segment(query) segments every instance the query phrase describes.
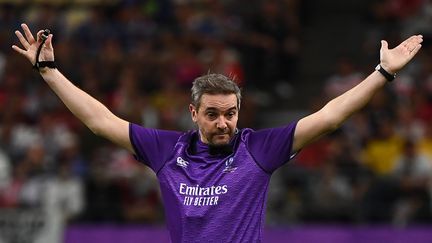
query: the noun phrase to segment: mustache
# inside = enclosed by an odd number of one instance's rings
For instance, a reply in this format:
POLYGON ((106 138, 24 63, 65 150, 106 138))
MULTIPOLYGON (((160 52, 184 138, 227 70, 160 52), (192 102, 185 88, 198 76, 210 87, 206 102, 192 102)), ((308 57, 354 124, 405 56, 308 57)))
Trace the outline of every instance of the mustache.
POLYGON ((215 132, 214 135, 230 135, 231 133, 232 132, 228 129, 224 131, 215 132))

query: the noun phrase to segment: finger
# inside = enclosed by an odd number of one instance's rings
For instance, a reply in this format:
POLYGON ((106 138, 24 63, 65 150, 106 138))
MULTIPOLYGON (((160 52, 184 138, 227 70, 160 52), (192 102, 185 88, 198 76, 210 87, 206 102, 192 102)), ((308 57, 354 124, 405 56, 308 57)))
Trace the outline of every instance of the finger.
POLYGON ((381 40, 381 50, 384 50, 382 51, 387 50, 388 50, 388 45, 387 41, 383 40, 381 40))
POLYGON ((405 48, 409 51, 412 51, 419 42, 419 39, 420 37, 422 42, 422 36, 420 35, 413 35, 399 45, 405 48))
POLYGON ((42 42, 42 38, 41 35, 42 35, 44 31, 43 30, 39 30, 41 31, 38 31, 36 35, 38 44, 40 42, 42 42))
POLYGON ((418 37, 415 35, 414 35, 410 37, 401 43, 402 46, 405 46, 418 37))
POLYGON ((52 41, 53 35, 51 34, 49 34, 47 39, 45 43, 45 46, 51 49, 52 49, 52 41))
POLYGON ((412 39, 406 44, 405 48, 406 47, 409 52, 411 52, 416 48, 417 48, 418 45, 423 42, 423 40, 422 36, 414 36, 416 37, 412 39))
POLYGON ((423 41, 423 37, 424 36, 420 35, 415 36, 417 37, 417 41, 418 43, 422 43, 423 41))
POLYGON ((412 56, 415 56, 420 49, 421 49, 422 45, 420 44, 419 44, 411 51, 410 55, 412 56))
POLYGON ((26 55, 26 51, 22 49, 15 45, 12 45, 12 49, 16 51, 17 52, 22 55, 26 55))
POLYGON ((28 25, 24 23, 22 24, 21 25, 21 26, 24 31, 26 37, 29 43, 31 44, 35 42, 35 40, 32 33, 31 32, 28 26, 26 26, 28 25))
POLYGON ((416 38, 423 39, 423 35, 419 34, 420 35, 415 35, 416 38))
POLYGON ((31 46, 30 45, 21 33, 21 32, 17 30, 16 32, 15 30, 15 33, 18 38, 20 42, 23 46, 26 50, 27 49, 31 46))

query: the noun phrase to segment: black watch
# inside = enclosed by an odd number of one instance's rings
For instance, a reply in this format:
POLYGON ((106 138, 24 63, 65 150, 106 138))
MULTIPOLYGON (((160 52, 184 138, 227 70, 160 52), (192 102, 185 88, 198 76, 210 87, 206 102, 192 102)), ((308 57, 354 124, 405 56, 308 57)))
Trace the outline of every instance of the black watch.
POLYGON ((382 67, 380 64, 378 64, 375 69, 377 71, 381 73, 387 80, 387 81, 391 82, 392 81, 396 78, 396 74, 397 73, 391 74, 384 69, 382 67))

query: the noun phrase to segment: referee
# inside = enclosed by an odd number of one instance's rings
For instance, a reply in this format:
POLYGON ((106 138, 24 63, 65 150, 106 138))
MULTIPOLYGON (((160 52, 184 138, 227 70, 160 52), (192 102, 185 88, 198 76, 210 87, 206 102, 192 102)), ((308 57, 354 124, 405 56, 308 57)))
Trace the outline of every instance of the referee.
POLYGON ((236 128, 241 105, 241 95, 239 87, 230 79, 220 74, 209 74, 198 78, 194 81, 191 91, 191 103, 189 107, 191 118, 197 126, 196 130, 186 132, 151 129, 123 120, 112 113, 105 106, 70 82, 55 66, 52 42, 53 35, 46 31, 39 31, 35 38, 26 24, 21 24, 22 31, 15 32, 22 46, 11 46, 15 51, 27 58, 40 73, 43 79, 65 104, 71 112, 96 134, 106 138, 133 153, 137 159, 151 168, 156 174, 159 181, 166 212, 166 218, 172 242, 261 242, 266 204, 267 191, 272 173, 288 161, 305 146, 322 135, 337 129, 347 118, 360 109, 388 82, 393 80, 397 72, 405 66, 420 50, 423 39, 421 35, 413 35, 393 49, 389 49, 386 41, 381 42, 379 65, 366 79, 345 93, 327 103, 322 109, 310 115, 281 127, 258 130, 236 128))

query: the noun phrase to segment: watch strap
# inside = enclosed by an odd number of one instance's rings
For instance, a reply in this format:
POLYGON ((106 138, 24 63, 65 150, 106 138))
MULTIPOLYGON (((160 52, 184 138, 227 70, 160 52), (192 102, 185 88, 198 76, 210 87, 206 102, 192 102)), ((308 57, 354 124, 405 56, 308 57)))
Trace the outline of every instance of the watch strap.
POLYGON ((40 69, 38 68, 45 68, 45 67, 54 69, 58 67, 57 66, 55 62, 53 61, 39 61, 41 62, 36 62, 34 66, 32 67, 34 68, 38 70, 40 69))
POLYGON ((375 69, 376 70, 382 74, 387 80, 388 81, 390 82, 394 80, 396 76, 396 72, 395 74, 391 74, 384 69, 379 63, 375 69))
POLYGON ((39 59, 40 53, 42 48, 45 43, 46 39, 47 39, 50 32, 48 29, 46 30, 45 30, 41 37, 42 38, 42 42, 39 46, 36 53, 36 59, 34 66, 33 64, 33 68, 39 71, 40 68, 45 68, 45 67, 54 69, 57 68, 56 63, 53 61, 39 61, 39 59))

